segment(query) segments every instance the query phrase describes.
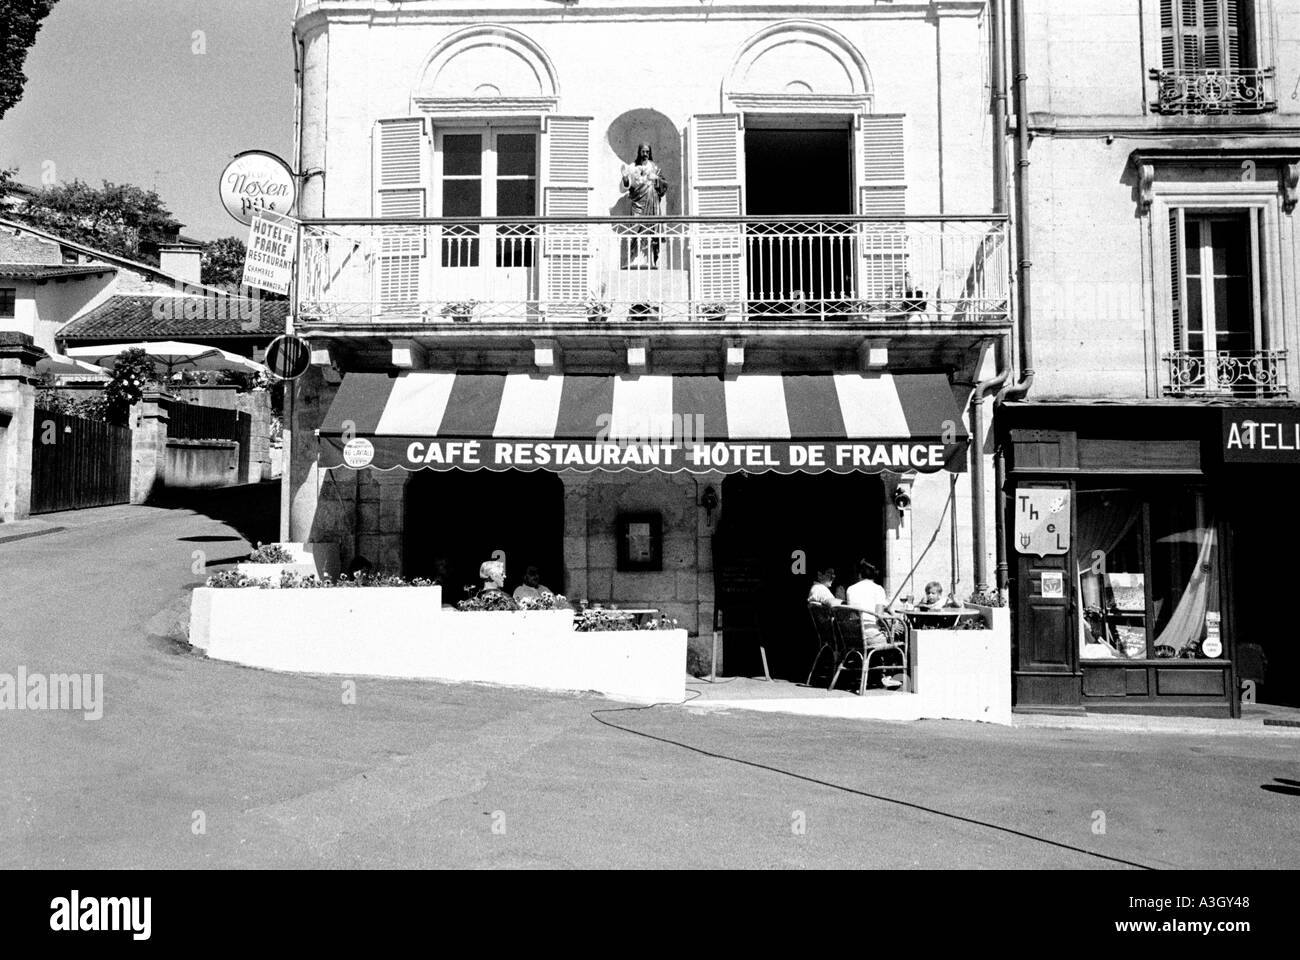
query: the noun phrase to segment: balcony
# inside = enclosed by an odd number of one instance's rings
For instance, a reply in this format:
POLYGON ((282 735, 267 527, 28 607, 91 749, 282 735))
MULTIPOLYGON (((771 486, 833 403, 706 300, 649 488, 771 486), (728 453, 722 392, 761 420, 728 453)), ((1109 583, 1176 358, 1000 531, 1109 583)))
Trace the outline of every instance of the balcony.
POLYGON ((303 326, 357 336, 400 328, 412 333, 523 332, 582 324, 584 333, 649 326, 716 331, 750 324, 830 330, 819 323, 862 324, 889 331, 928 329, 977 331, 1010 324, 1008 231, 1005 219, 951 217, 883 219, 862 217, 814 218, 594 218, 331 220, 308 221, 302 229, 297 309, 303 326))
POLYGON ((1157 99, 1151 107, 1159 113, 1170 115, 1222 115, 1257 114, 1277 110, 1277 103, 1273 91, 1275 71, 1271 68, 1239 68, 1231 70, 1208 69, 1188 70, 1172 70, 1152 69, 1151 76, 1157 83, 1157 99))
POLYGON ((1229 398, 1236 397, 1261 399, 1287 397, 1286 350, 1266 350, 1250 352, 1219 351, 1210 353, 1181 351, 1164 354, 1167 378, 1163 391, 1166 396, 1179 397, 1229 398))

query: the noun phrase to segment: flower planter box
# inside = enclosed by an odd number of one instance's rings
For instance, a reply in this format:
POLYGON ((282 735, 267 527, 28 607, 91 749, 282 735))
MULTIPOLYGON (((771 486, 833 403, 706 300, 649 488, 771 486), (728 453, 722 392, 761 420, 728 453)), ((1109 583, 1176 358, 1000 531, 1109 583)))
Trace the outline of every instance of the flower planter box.
POLYGON ((680 701, 685 695, 686 631, 574 632, 572 611, 462 612, 442 608, 439 587, 381 587, 277 590, 198 588, 191 602, 190 642, 210 657, 268 669, 310 673, 483 682, 550 689, 589 691, 636 702, 680 701))
POLYGON ((989 629, 979 630, 926 629, 912 631, 910 652, 912 689, 920 699, 920 716, 925 718, 974 720, 1009 725, 1011 721, 1011 639, 1009 608, 979 607, 989 629))

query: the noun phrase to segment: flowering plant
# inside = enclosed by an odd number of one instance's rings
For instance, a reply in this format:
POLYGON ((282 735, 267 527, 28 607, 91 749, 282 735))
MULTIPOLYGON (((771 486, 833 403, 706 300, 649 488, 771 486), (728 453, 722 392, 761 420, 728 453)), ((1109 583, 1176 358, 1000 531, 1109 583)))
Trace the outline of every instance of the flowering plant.
POLYGON ((266 564, 293 563, 295 558, 292 553, 283 546, 276 544, 264 546, 259 542, 256 549, 250 555, 247 562, 251 563, 266 564))
MULTIPOLYGON (((335 579, 327 575, 322 578, 311 575, 305 575, 283 570, 279 579, 279 587, 287 589, 335 589, 381 587, 425 587, 433 585, 431 581, 421 578, 407 580, 399 576, 379 574, 359 574, 351 578, 345 576, 335 579)), ((207 578, 206 586, 214 588, 269 588, 272 583, 270 578, 251 577, 231 571, 223 571, 207 578)))
POLYGON ((520 605, 509 595, 502 591, 494 590, 481 592, 477 595, 457 603, 457 610, 470 612, 493 611, 516 611, 521 609, 520 605))
POLYGON ((441 309, 440 314, 444 317, 451 317, 454 321, 465 322, 469 321, 479 301, 475 300, 447 302, 441 309))

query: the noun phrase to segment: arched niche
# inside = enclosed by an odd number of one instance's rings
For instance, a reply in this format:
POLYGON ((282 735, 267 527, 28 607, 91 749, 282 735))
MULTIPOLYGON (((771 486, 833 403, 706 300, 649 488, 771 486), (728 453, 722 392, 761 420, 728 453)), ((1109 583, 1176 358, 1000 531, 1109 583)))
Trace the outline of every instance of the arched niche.
POLYGON ((486 24, 469 27, 454 33, 437 46, 423 66, 414 86, 414 102, 429 113, 496 112, 500 111, 553 112, 558 101, 559 85, 554 66, 544 50, 525 34, 506 26, 486 24))
POLYGON ((664 199, 663 213, 672 217, 682 212, 682 189, 681 134, 671 119, 659 111, 649 108, 639 108, 624 112, 612 121, 606 132, 603 157, 600 168, 604 182, 598 185, 597 203, 614 216, 627 216, 631 214, 630 200, 619 188, 623 165, 634 162, 638 145, 643 142, 651 143, 654 159, 669 182, 669 190, 664 199), (608 197, 612 203, 603 202, 608 197))
POLYGON ((724 80, 722 92, 722 109, 729 111, 786 110, 801 111, 833 109, 867 110, 873 96, 871 78, 865 59, 848 39, 830 27, 810 21, 789 19, 767 27, 752 36, 741 45, 724 80))

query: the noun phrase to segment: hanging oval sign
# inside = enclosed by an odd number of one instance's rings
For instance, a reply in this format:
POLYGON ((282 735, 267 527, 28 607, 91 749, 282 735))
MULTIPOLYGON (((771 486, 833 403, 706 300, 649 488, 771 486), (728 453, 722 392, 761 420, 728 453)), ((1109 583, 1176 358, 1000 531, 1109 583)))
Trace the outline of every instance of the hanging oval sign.
POLYGON ((276 155, 261 151, 249 151, 238 155, 226 166, 221 176, 220 192, 223 205, 229 214, 243 224, 249 225, 259 212, 269 212, 287 216, 291 213, 297 198, 297 186, 295 178, 287 164, 276 155))

